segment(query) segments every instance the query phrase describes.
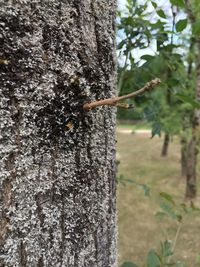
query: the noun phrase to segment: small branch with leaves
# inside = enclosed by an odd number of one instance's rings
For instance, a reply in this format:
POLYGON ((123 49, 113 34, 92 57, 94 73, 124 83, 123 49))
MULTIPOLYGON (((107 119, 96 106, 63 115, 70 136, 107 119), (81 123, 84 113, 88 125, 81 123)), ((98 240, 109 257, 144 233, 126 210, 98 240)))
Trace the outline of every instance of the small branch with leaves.
POLYGON ((120 101, 131 98, 133 98, 146 92, 146 91, 150 91, 152 89, 161 82, 161 80, 157 78, 149 82, 143 87, 140 89, 136 91, 126 95, 109 98, 96 101, 89 103, 87 103, 83 105, 83 109, 86 111, 88 111, 95 108, 99 106, 107 105, 120 107, 125 108, 133 108, 133 106, 125 103, 120 103, 120 101))

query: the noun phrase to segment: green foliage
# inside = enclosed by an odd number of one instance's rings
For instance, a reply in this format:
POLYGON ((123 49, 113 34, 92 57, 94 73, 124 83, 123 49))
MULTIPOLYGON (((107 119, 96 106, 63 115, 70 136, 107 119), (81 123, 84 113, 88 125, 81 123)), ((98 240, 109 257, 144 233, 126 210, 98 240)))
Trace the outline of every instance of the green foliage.
POLYGON ((170 0, 171 4, 176 6, 179 7, 185 7, 185 5, 184 0, 170 0))
MULTIPOLYGON (((126 58, 124 66, 119 66, 118 70, 119 78, 119 93, 124 94, 129 93, 142 87, 145 83, 154 78, 158 77, 162 80, 162 84, 152 91, 152 92, 128 101, 138 107, 141 113, 138 113, 138 109, 135 111, 129 111, 119 110, 118 114, 118 118, 135 119, 145 118, 152 126, 152 137, 156 135, 160 136, 162 131, 171 135, 180 134, 182 127, 182 120, 186 115, 185 110, 187 110, 189 118, 192 111, 200 105, 194 100, 194 79, 187 79, 188 72, 185 61, 188 60, 179 52, 185 41, 181 42, 172 42, 175 35, 174 28, 175 27, 177 36, 181 39, 182 32, 190 22, 187 18, 178 20, 175 25, 169 25, 169 20, 159 20, 166 18, 165 10, 157 6, 157 1, 150 1, 157 15, 157 19, 151 20, 149 18, 148 0, 143 5, 138 1, 127 1, 127 13, 121 14, 118 26, 120 30, 124 29, 123 39, 119 42, 120 55, 126 58), (141 56, 137 63, 134 57, 134 49, 143 49, 154 43, 155 47, 155 40, 157 50, 154 55, 145 54, 141 56)), ((184 0, 170 0, 172 5, 183 8, 184 4, 184 0)), ((194 32, 197 34, 200 28, 200 23, 196 22, 192 27, 194 32)), ((190 56, 190 61, 194 59, 190 56)))
POLYGON ((155 250, 153 249, 152 249, 148 252, 147 259, 147 267, 161 267, 161 261, 159 256, 155 250))
MULTIPOLYGON (((153 91, 129 101, 133 103, 139 108, 141 114, 137 118, 143 118, 151 124, 152 128, 152 137, 156 135, 160 136, 162 131, 171 135, 180 134, 182 133, 183 120, 186 120, 190 129, 192 115, 195 109, 200 109, 200 104, 195 99, 195 85, 196 75, 195 70, 196 64, 195 45, 192 44, 196 37, 200 36, 200 0, 191 0, 190 6, 196 21, 192 22, 185 11, 185 18, 177 20, 179 11, 184 12, 185 4, 185 0, 169 0, 172 6, 172 15, 171 19, 169 13, 165 13, 165 9, 158 4, 158 1, 145 1, 144 4, 136 0, 127 0, 127 12, 120 15, 118 28, 124 32, 117 48, 120 50, 119 54, 124 60, 124 65, 119 65, 118 71, 119 83, 119 94, 129 93, 140 88, 153 78, 158 77, 162 80, 162 84, 153 91), (151 56, 148 49, 146 55, 144 49, 152 46, 156 49, 151 56), (139 58, 135 56, 139 48, 145 53, 139 58), (187 28, 192 28, 192 33, 188 32, 187 38, 183 35, 182 31, 186 32, 187 28), (154 14, 149 14, 149 2, 154 14)), ((171 266, 182 267, 186 266, 182 262, 173 260, 175 253, 176 244, 185 216, 191 213, 200 211, 193 204, 177 203, 174 197, 164 191, 159 194, 159 210, 155 215, 159 220, 166 219, 172 220, 175 224, 177 228, 173 241, 165 240, 160 242, 160 247, 157 249, 149 249, 144 267, 166 267, 171 266)), ((121 183, 131 182, 143 189, 146 195, 149 195, 150 190, 143 184, 138 184, 121 176, 118 180, 121 183)))
MULTIPOLYGON (((177 229, 173 241, 165 240, 160 242, 159 249, 150 249, 148 253, 146 258, 145 267, 167 267, 171 266, 178 267, 187 267, 184 263, 178 260, 173 260, 175 253, 176 246, 178 238, 180 237, 180 233, 183 222, 186 215, 191 214, 191 216, 194 212, 198 212, 200 215, 200 209, 196 207, 192 202, 188 206, 184 203, 177 203, 172 195, 162 191, 159 195, 160 203, 160 207, 161 211, 156 212, 156 217, 161 220, 164 218, 168 218, 174 220, 176 223, 177 229)), ((133 265, 134 267, 138 265, 133 265)), ((199 257, 196 259, 199 260, 199 257)), ((131 264, 130 262, 127 264, 131 264)), ((124 267, 124 265, 120 266, 124 267)), ((129 266, 132 267, 132 265, 129 266)))
POLYGON ((119 174, 121 175, 117 176, 116 181, 117 179, 117 183, 122 185, 125 186, 127 182, 128 183, 133 184, 140 188, 144 191, 144 195, 147 197, 150 197, 151 193, 151 190, 149 186, 145 184, 136 182, 136 181, 132 179, 128 179, 123 176, 125 175, 119 174))
POLYGON ((157 10, 156 12, 160 17, 165 19, 166 17, 166 16, 163 10, 161 9, 157 10))
POLYGON ((176 31, 179 32, 183 31, 187 26, 188 21, 186 20, 188 19, 181 19, 183 20, 179 20, 176 24, 176 31))
POLYGON ((200 35, 200 20, 198 19, 197 21, 192 24, 192 31, 193 35, 198 36, 200 35))
POLYGON ((193 109, 198 108, 200 108, 200 103, 194 99, 194 98, 189 95, 187 95, 183 93, 180 93, 176 94, 176 97, 180 99, 182 101, 186 103, 190 104, 193 109))

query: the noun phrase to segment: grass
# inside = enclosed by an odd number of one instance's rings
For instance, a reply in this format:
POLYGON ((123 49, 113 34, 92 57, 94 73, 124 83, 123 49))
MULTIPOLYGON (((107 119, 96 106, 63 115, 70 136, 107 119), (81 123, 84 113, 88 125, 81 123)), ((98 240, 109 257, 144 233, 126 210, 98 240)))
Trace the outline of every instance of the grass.
MULTIPOLYGON (((158 194, 163 191, 175 196, 177 202, 184 202, 185 184, 184 179, 180 177, 180 147, 178 137, 170 145, 169 156, 161 159, 160 155, 163 139, 158 137, 151 139, 147 135, 131 134, 124 133, 120 131, 118 134, 118 156, 120 163, 118 173, 123 175, 128 179, 132 179, 140 183, 144 183, 151 187, 152 195, 150 198, 144 196, 142 189, 133 184, 128 183, 124 186, 120 184, 118 185, 117 196, 119 234, 119 265, 126 261, 133 261, 142 267, 145 261, 146 255, 151 248, 158 248, 160 240, 170 239, 174 239, 177 227, 176 222, 169 219, 160 221, 155 217, 155 213, 159 210, 158 194)), ((177 242, 176 254, 176 258, 185 262, 188 267, 195 267, 200 266, 197 262, 196 258, 200 253, 200 215, 190 214, 184 218, 180 236, 177 242)), ((196 201, 198 206, 199 197, 196 201)))

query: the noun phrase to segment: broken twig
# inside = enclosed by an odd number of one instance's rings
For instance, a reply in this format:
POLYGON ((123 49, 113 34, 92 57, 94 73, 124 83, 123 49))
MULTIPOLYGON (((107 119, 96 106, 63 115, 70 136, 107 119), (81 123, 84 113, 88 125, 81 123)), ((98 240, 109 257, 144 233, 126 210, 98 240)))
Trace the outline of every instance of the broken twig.
POLYGON ((154 87, 160 83, 161 83, 161 80, 157 78, 149 82, 142 88, 136 91, 126 95, 114 97, 106 99, 96 101, 89 103, 84 104, 83 107, 84 110, 87 111, 91 109, 95 108, 98 106, 106 105, 123 107, 128 108, 130 108, 123 103, 117 103, 120 101, 131 98, 135 97, 142 94, 146 91, 148 91, 152 89, 154 87))

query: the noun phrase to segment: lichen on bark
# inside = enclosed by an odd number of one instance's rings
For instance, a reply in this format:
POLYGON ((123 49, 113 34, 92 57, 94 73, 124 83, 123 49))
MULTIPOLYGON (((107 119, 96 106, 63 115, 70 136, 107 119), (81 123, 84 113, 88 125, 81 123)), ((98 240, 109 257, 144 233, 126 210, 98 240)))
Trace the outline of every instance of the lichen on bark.
POLYGON ((114 25, 116 4, 114 0, 83 0, 42 1, 36 0, 1 0, 0 5, 0 59, 7 64, 0 64, 0 208, 1 214, 0 237, 0 266, 11 267, 49 267, 53 266, 64 267, 102 267, 117 266, 116 253, 115 174, 115 115, 112 107, 103 107, 87 112, 83 112, 83 104, 89 101, 110 97, 115 94, 115 29, 114 25))

